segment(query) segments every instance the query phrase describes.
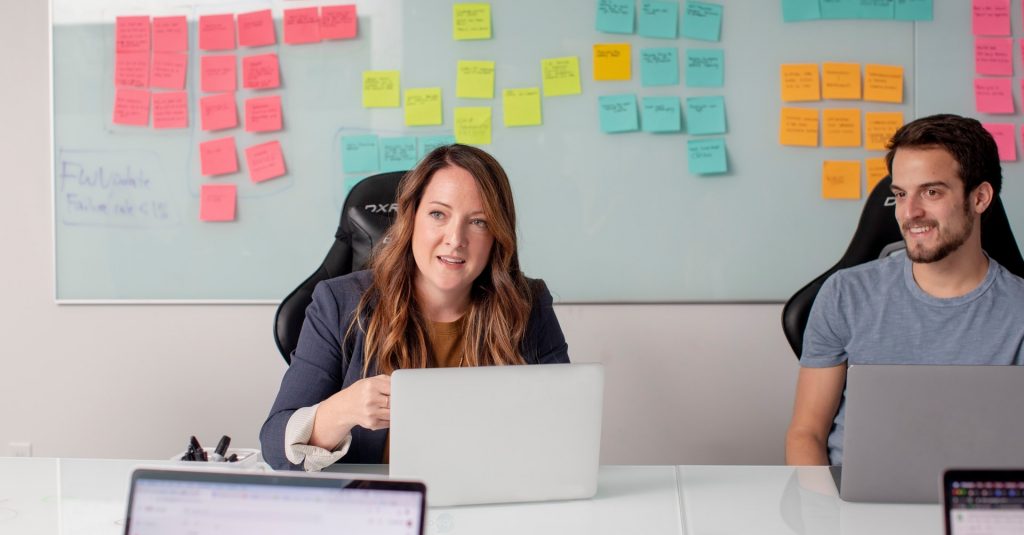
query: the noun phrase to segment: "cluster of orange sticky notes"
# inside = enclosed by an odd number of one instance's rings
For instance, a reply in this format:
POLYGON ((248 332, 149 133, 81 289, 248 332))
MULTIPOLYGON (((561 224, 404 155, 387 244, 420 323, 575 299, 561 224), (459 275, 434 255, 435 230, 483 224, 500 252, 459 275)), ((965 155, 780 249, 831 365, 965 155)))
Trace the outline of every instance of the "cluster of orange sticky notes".
POLYGON ((630 80, 631 76, 631 45, 627 43, 618 43, 616 44, 597 44, 593 45, 594 80, 603 81, 630 80))
POLYGON ((819 123, 819 113, 817 109, 797 108, 782 108, 780 116, 779 143, 783 145, 816 147, 818 143, 819 123))
POLYGON ((151 109, 154 113, 153 126, 158 129, 187 127, 187 99, 178 98, 177 93, 184 89, 188 62, 187 49, 187 19, 183 16, 151 17, 147 16, 118 16, 115 21, 114 85, 115 89, 112 123, 129 126, 149 126, 151 109), (175 93, 150 92, 150 88, 174 90, 175 93))
POLYGON ((860 160, 846 161, 839 161, 825 160, 822 166, 822 196, 826 199, 861 199, 861 164, 860 160))
POLYGON ((904 70, 902 66, 868 64, 864 66, 863 93, 861 89, 860 65, 856 63, 836 63, 828 62, 823 64, 822 71, 824 80, 819 82, 818 64, 784 64, 780 66, 780 77, 781 99, 786 102, 817 101, 822 99, 859 100, 863 94, 863 100, 870 101, 892 103, 903 103, 903 78, 904 70))

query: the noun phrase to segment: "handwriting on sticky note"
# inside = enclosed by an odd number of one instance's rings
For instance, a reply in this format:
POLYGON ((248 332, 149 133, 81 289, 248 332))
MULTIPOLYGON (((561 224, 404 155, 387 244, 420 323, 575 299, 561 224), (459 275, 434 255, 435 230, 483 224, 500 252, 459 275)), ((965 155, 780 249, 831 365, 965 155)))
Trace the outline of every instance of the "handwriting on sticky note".
POLYGON ((316 43, 321 42, 319 10, 315 7, 286 9, 283 16, 284 38, 285 43, 293 45, 300 44, 316 43))
POLYGON ((618 44, 593 44, 594 80, 604 81, 617 80, 629 80, 631 76, 631 48, 629 43, 622 43, 618 44))
POLYGON ((797 146, 818 146, 819 121, 818 109, 791 108, 782 108, 780 116, 779 141, 780 145, 797 146))
POLYGON ((975 69, 977 74, 1003 76, 1013 76, 1012 55, 1012 38, 975 38, 975 69))
POLYGON ((687 0, 685 6, 682 25, 682 35, 688 38, 709 41, 720 41, 722 14, 723 9, 721 5, 702 2, 694 0, 687 0))
POLYGON ((236 55, 203 55, 200 59, 200 68, 201 88, 202 92, 231 92, 237 90, 236 55))
POLYGON ((630 132, 639 130, 639 117, 635 95, 630 94, 600 96, 598 99, 599 119, 601 130, 606 133, 615 133, 630 132))
POLYGON ((542 84, 544 96, 552 96, 575 95, 581 93, 581 89, 578 57, 567 57, 551 58, 542 60, 542 84))
POLYGON ((155 129, 179 129, 188 127, 188 119, 187 92, 183 91, 176 92, 156 93, 152 94, 152 103, 153 125, 155 129))
POLYGON ((646 132, 659 133, 679 132, 682 128, 680 100, 679 97, 646 97, 642 98, 641 115, 642 130, 646 132))
POLYGON ((974 83, 976 106, 977 111, 982 113, 1003 114, 1014 114, 1014 107, 1011 87, 1012 79, 1008 78, 977 78, 974 83))
POLYGON ((234 137, 225 137, 200 143, 200 150, 201 172, 202 176, 212 176, 233 173, 238 170, 238 164, 234 137))
POLYGON ((400 137, 398 138, 384 138, 380 140, 381 160, 381 172, 401 171, 405 171, 413 168, 418 160, 417 155, 416 137, 400 137))
POLYGON ((692 134, 720 134, 726 132, 726 121, 724 97, 720 96, 711 96, 709 97, 692 97, 686 99, 686 111, 687 131, 692 134))
POLYGON ((666 39, 676 39, 678 32, 679 6, 677 2, 665 2, 653 0, 642 0, 638 24, 638 32, 641 36, 666 39))
POLYGON ((865 122, 865 148, 869 150, 886 150, 888 143, 892 136, 904 123, 903 112, 865 112, 864 120, 865 122))
POLYGON ((456 96, 460 98, 474 98, 491 99, 494 95, 495 61, 478 61, 460 60, 457 64, 456 89, 456 96))
POLYGON ((280 130, 282 127, 282 121, 281 98, 279 95, 268 96, 269 97, 250 98, 245 101, 245 130, 251 132, 267 132, 280 130))
POLYGON ((200 99, 200 106, 201 128, 205 131, 221 130, 237 126, 237 112, 233 93, 220 94, 204 97, 200 99))
POLYGON ((363 71, 362 107, 398 107, 400 103, 399 71, 363 71))
POLYGON ((453 7, 453 39, 458 40, 466 40, 491 39, 491 15, 490 4, 482 3, 455 3, 453 7))
POLYGON ((820 100, 820 93, 819 72, 817 64, 782 64, 780 68, 781 94, 783 101, 791 102, 802 101, 815 101, 820 100))
POLYGON ((541 101, 540 89, 536 87, 524 88, 504 89, 503 94, 503 119, 505 127, 530 126, 542 125, 541 101))
POLYGON ((678 52, 677 48, 646 48, 640 50, 641 79, 644 87, 675 85, 679 84, 679 73, 678 52))
POLYGON ((356 173, 376 171, 379 167, 378 148, 378 136, 370 134, 369 135, 347 136, 341 138, 343 168, 345 173, 356 173))
POLYGON ((635 5, 635 0, 597 0, 597 6, 596 27, 597 31, 609 33, 630 34, 634 32, 635 5))
POLYGON ((149 120, 150 92, 145 90, 118 88, 115 93, 115 101, 113 113, 113 123, 117 124, 135 126, 148 126, 149 120))
POLYGON ((885 158, 865 158, 865 171, 867 183, 866 191, 870 194, 874 190, 878 183, 888 175, 888 171, 885 158))
POLYGON ((143 88, 148 87, 149 79, 150 57, 148 53, 128 53, 117 53, 115 56, 115 85, 123 87, 128 87, 143 88))
POLYGON ((983 127, 992 135, 996 143, 1000 161, 1017 161, 1014 125, 1006 123, 983 123, 983 127))
POLYGON ((245 148, 246 163, 251 181, 257 183, 282 176, 286 171, 281 144, 275 140, 245 148))
POLYGON ((152 65, 150 75, 150 86, 155 88, 172 89, 181 90, 185 88, 185 81, 187 69, 188 54, 182 53, 154 53, 152 57, 152 65))
POLYGON ((686 54, 686 87, 722 87, 724 82, 724 51, 720 49, 687 49, 686 54))
POLYGON ((358 20, 356 6, 354 5, 321 6, 321 37, 326 40, 345 39, 350 39, 355 38, 358 32, 358 20))
POLYGON ((235 31, 234 16, 230 14, 223 14, 219 15, 208 15, 200 16, 198 24, 199 28, 199 48, 202 50, 230 50, 235 48, 235 31))
POLYGON ((826 199, 859 199, 861 195, 860 177, 861 173, 861 161, 831 161, 825 160, 823 164, 822 177, 822 196, 826 199))
POLYGON ((243 87, 249 89, 267 89, 279 87, 280 83, 279 65, 277 55, 273 53, 265 54, 244 57, 242 61, 243 71, 243 87))
POLYGON ((974 35, 997 36, 1007 36, 1011 35, 1010 12, 1010 0, 972 0, 972 29, 974 35))
POLYGON ((492 121, 491 107, 456 107, 454 120, 455 124, 455 134, 456 142, 463 144, 485 145, 491 143, 492 121))
POLYGON ((443 123, 442 104, 442 92, 440 87, 432 88, 411 88, 405 90, 405 100, 404 107, 406 126, 420 126, 439 125, 443 123))
POLYGON ((849 100, 859 100, 861 96, 861 82, 860 63, 839 63, 827 62, 822 64, 822 96, 826 99, 849 100))
POLYGON ((419 147, 418 156, 421 158, 428 154, 438 147, 450 145, 455 143, 455 140, 454 136, 448 135, 439 135, 437 136, 423 136, 419 138, 419 147))
POLYGON ((728 164, 725 140, 720 138, 712 139, 697 139, 688 141, 687 145, 688 167, 690 173, 698 175, 720 174, 728 172, 728 164))
POLYGON ((118 16, 115 22, 115 52, 120 53, 150 53, 150 18, 147 16, 118 16))
POLYGON ((200 220, 206 222, 222 222, 235 220, 237 189, 234 184, 203 184, 200 189, 200 220))
POLYGON ((262 10, 239 14, 237 18, 239 46, 255 47, 272 45, 276 43, 276 35, 271 10, 266 9, 262 10))
POLYGON ((187 18, 184 16, 167 16, 163 17, 154 17, 152 23, 152 48, 154 52, 184 52, 188 50, 188 33, 187 18))
POLYGON ((864 100, 880 102, 903 103, 903 74, 904 70, 902 66, 898 66, 867 64, 865 68, 864 81, 864 100))
POLYGON ((822 144, 826 147, 859 147, 861 143, 861 118, 859 109, 823 109, 822 114, 822 144))

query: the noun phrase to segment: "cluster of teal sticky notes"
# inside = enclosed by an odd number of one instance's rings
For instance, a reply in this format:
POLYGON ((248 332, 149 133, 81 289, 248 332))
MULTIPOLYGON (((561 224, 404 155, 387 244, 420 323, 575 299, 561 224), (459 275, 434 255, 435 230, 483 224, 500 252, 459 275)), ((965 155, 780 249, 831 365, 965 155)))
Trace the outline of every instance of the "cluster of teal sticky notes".
POLYGON ((633 94, 614 95, 600 96, 598 100, 599 106, 599 117, 601 130, 606 133, 632 132, 639 129, 639 121, 636 98, 633 94))
POLYGON ((435 136, 421 136, 419 139, 419 150, 418 157, 421 159, 438 147, 454 144, 456 139, 451 135, 437 135, 435 136))
POLYGON ((384 138, 380 140, 380 155, 381 163, 380 168, 382 172, 399 171, 403 171, 408 170, 415 166, 418 160, 417 145, 417 139, 414 137, 398 137, 396 138, 384 138))
POLYGON ((894 19, 908 21, 929 21, 933 20, 933 0, 895 0, 894 19))
POLYGON ((782 0, 782 4, 783 18, 784 22, 792 22, 821 19, 821 10, 819 0, 782 0))
POLYGON ((700 135, 705 134, 721 134, 726 132, 726 122, 724 96, 709 96, 707 97, 692 97, 686 99, 686 115, 687 129, 690 134, 700 135))
POLYGON ((635 0, 597 0, 596 30, 607 33, 630 34, 634 33, 635 6, 635 0))
POLYGON ((861 0, 820 0, 821 19, 859 19, 861 11, 861 0))
POLYGON ((688 38, 707 41, 719 41, 720 37, 722 17, 722 5, 714 4, 692 0, 687 0, 684 9, 682 24, 682 36, 688 38))
POLYGON ((686 87, 722 87, 724 83, 724 51, 720 49, 687 49, 685 63, 686 87))
POLYGON ((679 7, 677 2, 664 2, 652 0, 644 0, 641 4, 638 26, 638 33, 645 37, 675 39, 678 34, 678 11, 679 7))
POLYGON ((341 137, 343 169, 345 173, 355 173, 375 171, 379 169, 378 140, 378 135, 345 136, 341 137))
POLYGON ((679 73, 678 52, 677 48, 645 48, 640 50, 641 78, 643 87, 679 85, 679 73))
POLYGON ((728 171, 725 140, 720 138, 712 139, 697 139, 688 141, 688 166, 690 173, 699 175, 720 174, 728 171))
POLYGON ((643 131, 657 133, 678 132, 682 130, 681 110, 679 97, 643 97, 642 102, 641 122, 643 131))

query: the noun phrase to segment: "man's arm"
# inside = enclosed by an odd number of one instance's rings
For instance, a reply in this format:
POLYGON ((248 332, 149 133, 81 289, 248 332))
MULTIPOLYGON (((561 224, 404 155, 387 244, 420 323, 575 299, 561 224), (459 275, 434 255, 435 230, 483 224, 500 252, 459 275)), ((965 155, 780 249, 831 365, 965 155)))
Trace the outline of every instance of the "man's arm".
POLYGON ((799 372, 793 415, 786 436, 786 464, 791 465, 829 465, 827 439, 844 390, 847 366, 845 362, 837 366, 822 368, 814 368, 802 367, 799 372))

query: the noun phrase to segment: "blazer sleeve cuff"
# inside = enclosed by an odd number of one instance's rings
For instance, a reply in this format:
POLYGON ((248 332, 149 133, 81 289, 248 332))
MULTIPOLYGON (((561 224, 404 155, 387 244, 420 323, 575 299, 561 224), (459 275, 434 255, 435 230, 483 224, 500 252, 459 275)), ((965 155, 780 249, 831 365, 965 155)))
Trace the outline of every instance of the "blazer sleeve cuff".
POLYGON ((301 464, 306 471, 319 471, 333 464, 343 457, 348 451, 352 441, 352 436, 350 432, 333 450, 329 450, 308 444, 312 431, 317 409, 319 404, 297 409, 288 420, 285 431, 285 453, 288 460, 294 464, 301 464))

